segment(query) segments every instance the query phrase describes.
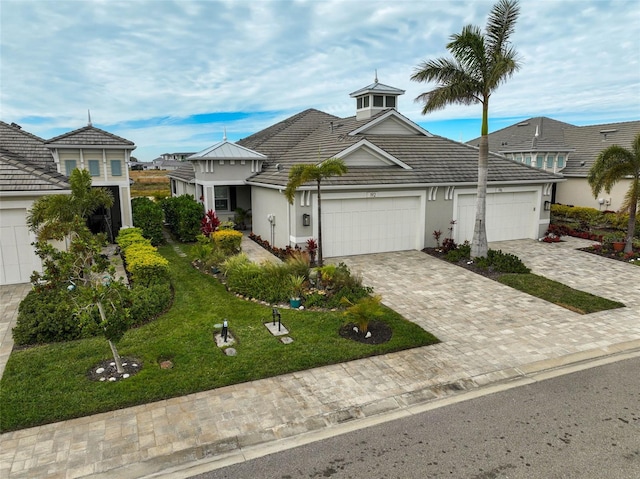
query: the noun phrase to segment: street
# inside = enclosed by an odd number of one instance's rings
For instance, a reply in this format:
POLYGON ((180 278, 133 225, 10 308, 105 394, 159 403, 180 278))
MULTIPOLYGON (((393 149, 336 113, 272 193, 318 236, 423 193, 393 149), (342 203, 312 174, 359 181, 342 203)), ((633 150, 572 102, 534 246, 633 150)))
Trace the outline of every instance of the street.
POLYGON ((385 423, 192 477, 199 479, 271 478, 276 479, 316 478, 351 479, 400 478, 471 478, 476 479, 523 478, 637 479, 640 475, 640 357, 566 375, 433 410, 403 419, 385 423))

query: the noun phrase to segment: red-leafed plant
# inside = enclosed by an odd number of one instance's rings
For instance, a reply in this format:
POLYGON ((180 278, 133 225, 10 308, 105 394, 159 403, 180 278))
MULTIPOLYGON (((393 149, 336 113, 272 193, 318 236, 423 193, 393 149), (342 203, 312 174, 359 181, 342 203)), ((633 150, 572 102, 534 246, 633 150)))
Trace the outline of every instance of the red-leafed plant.
POLYGON ((220 222, 214 210, 208 210, 204 216, 201 221, 201 230, 202 234, 208 237, 214 232, 216 231, 220 223, 220 222))
POLYGON ((307 240, 306 245, 306 250, 308 253, 312 264, 315 264, 315 259, 318 246, 318 245, 315 239, 311 238, 307 240))

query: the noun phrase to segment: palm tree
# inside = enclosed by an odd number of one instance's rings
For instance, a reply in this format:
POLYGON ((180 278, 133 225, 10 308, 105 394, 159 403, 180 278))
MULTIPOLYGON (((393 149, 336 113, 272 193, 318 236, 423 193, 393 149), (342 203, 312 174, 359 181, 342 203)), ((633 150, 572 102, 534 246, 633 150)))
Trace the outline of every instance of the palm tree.
POLYGON ((628 253, 632 252, 637 210, 640 204, 640 132, 633 139, 631 150, 615 145, 610 146, 601 152, 590 169, 587 179, 592 189, 593 194, 596 199, 603 188, 608 194, 617 182, 626 178, 631 177, 631 182, 620 211, 629 211, 629 217, 624 252, 628 253))
POLYGON ((289 173, 289 179, 285 191, 285 195, 290 204, 293 204, 297 188, 306 183, 311 181, 315 181, 317 185, 318 209, 318 266, 322 266, 323 262, 321 208, 321 180, 327 178, 334 176, 341 176, 347 172, 347 168, 343 160, 336 158, 330 158, 318 164, 298 164, 293 166, 289 173))
POLYGON ((482 103, 482 114, 481 137, 479 147, 478 176, 476 214, 471 252, 472 257, 481 257, 486 256, 488 249, 486 234, 486 197, 488 166, 488 113, 490 97, 497 87, 508 79, 520 67, 517 52, 510 46, 509 38, 513 32, 519 13, 519 5, 517 0, 500 0, 491 10, 484 34, 478 26, 468 25, 463 28, 461 33, 452 35, 447 47, 454 58, 440 58, 422 62, 414 71, 411 80, 422 82, 436 81, 438 85, 433 89, 418 96, 415 100, 424 102, 423 114, 441 109, 451 104, 469 104, 482 103))
POLYGON ((92 180, 88 171, 83 169, 73 169, 69 179, 71 190, 71 195, 57 195, 45 196, 35 201, 27 217, 27 223, 31 230, 36 233, 38 240, 62 239, 74 231, 80 219, 84 223, 89 216, 101 207, 110 208, 113 204, 113 198, 110 192, 103 188, 91 188, 92 180))

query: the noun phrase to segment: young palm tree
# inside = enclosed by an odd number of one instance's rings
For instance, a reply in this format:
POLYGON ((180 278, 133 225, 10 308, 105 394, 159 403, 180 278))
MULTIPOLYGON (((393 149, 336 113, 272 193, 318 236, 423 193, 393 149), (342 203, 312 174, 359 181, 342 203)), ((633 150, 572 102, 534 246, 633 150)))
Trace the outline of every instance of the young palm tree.
POLYGON ((497 87, 508 79, 519 67, 518 55, 510 45, 509 38, 512 34, 519 14, 518 0, 501 0, 492 8, 484 34, 478 26, 468 25, 463 28, 461 33, 452 35, 447 48, 454 58, 439 58, 423 62, 414 71, 411 80, 422 82, 436 81, 438 85, 433 89, 418 96, 415 100, 424 102, 423 114, 443 108, 451 104, 469 104, 482 103, 482 115, 481 136, 479 148, 477 195, 476 214, 471 252, 472 257, 486 256, 488 248, 485 223, 486 213, 486 197, 488 166, 488 110, 490 97, 497 87))
POLYGON ((633 238, 635 229, 636 215, 640 202, 640 133, 638 133, 633 141, 631 150, 615 145, 610 146, 601 152, 589 171, 587 179, 592 189, 593 194, 596 199, 603 188, 608 194, 617 182, 626 178, 631 177, 631 184, 626 194, 620 211, 629 211, 629 218, 624 253, 632 253, 633 238))
POLYGON ((330 158, 318 164, 298 164, 293 166, 289 173, 289 179, 285 191, 285 195, 290 204, 293 204, 297 188, 306 183, 311 181, 315 181, 317 185, 318 209, 318 266, 322 266, 323 262, 321 208, 321 180, 327 178, 334 176, 341 176, 347 172, 347 168, 343 160, 336 158, 330 158))
POLYGON ((27 223, 32 231, 36 233, 38 240, 48 240, 55 239, 60 240, 71 233, 77 227, 79 218, 84 221, 93 213, 101 207, 110 208, 113 204, 113 198, 110 192, 103 188, 91 188, 92 180, 88 171, 83 169, 73 169, 69 179, 71 190, 71 195, 57 195, 45 196, 35 201, 27 217, 27 223))

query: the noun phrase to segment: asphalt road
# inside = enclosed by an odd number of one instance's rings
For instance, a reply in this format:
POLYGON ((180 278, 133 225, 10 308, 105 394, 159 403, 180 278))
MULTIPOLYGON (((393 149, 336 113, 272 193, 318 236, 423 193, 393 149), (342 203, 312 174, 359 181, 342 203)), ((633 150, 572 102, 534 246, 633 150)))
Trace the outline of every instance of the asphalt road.
POLYGON ((640 479, 640 357, 578 372, 444 407, 281 452, 193 477, 198 479, 239 478, 265 479, 330 478, 335 479, 420 478, 471 478, 476 479, 521 478, 640 479))

